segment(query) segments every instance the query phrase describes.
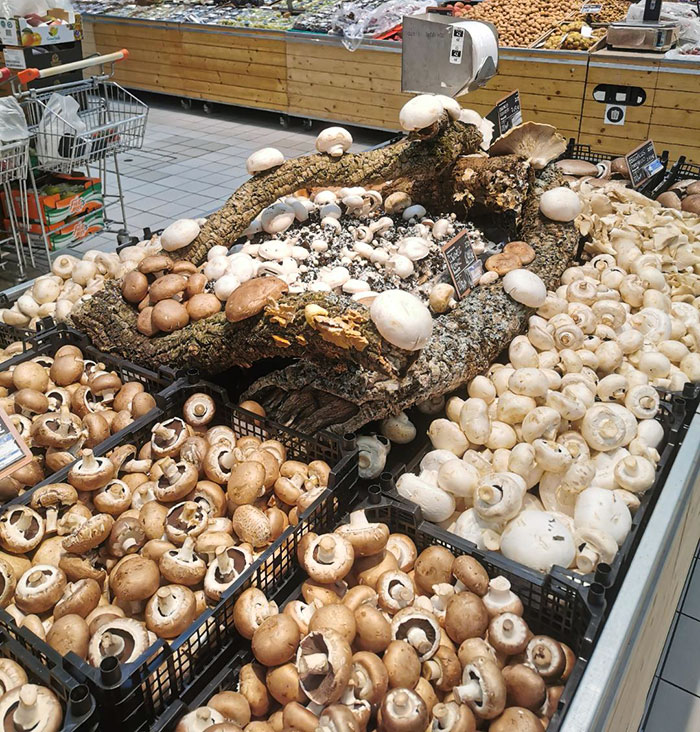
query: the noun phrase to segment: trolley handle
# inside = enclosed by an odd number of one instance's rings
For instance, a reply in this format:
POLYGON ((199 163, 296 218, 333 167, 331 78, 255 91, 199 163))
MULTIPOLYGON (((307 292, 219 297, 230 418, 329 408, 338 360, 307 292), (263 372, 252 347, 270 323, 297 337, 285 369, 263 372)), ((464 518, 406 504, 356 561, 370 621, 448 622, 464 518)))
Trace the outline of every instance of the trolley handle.
MULTIPOLYGON (((25 84, 38 79, 48 78, 72 71, 86 68, 92 66, 116 62, 128 58, 129 53, 127 49, 122 49, 119 51, 109 54, 91 57, 82 60, 44 69, 28 68, 18 72, 17 77, 21 84, 25 84)), ((2 80, 2 74, 4 70, 0 70, 0 80, 2 80)))

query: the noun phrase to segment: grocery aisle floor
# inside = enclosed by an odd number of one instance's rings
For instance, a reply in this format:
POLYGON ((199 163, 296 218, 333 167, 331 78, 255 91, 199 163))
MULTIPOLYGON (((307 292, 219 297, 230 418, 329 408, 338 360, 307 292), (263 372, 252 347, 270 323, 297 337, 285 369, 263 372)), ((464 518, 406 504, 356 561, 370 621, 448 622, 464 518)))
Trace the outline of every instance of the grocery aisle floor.
POLYGON ((699 545, 666 641, 647 702, 648 706, 645 719, 640 727, 640 732, 697 732, 700 728, 700 549, 699 545))
MULTIPOLYGON (((136 93, 150 106, 144 148, 120 156, 119 161, 129 232, 136 235, 145 227, 157 229, 180 217, 206 215, 220 207, 235 189, 249 177, 245 169, 245 161, 252 152, 262 147, 277 147, 287 158, 313 152, 316 135, 328 123, 315 123, 312 130, 304 129, 299 120, 292 120, 289 129, 284 129, 279 122, 279 115, 231 107, 217 106, 213 114, 204 114, 195 101, 192 111, 184 111, 176 98, 136 93)), ((352 151, 359 151, 389 138, 391 133, 349 128, 355 141, 352 151)), ((103 235, 86 243, 84 248, 107 247, 115 243, 115 235, 103 235)))

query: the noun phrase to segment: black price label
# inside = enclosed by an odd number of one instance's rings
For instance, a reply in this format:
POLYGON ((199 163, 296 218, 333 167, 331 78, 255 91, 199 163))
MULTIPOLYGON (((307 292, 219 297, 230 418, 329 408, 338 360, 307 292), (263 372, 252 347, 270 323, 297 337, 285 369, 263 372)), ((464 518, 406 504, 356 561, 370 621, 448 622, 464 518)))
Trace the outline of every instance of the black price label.
POLYGON ((486 115, 486 119, 492 122, 494 126, 493 141, 503 135, 512 128, 522 123, 522 113, 519 95, 519 91, 515 90, 505 98, 499 101, 495 107, 486 115))
POLYGON ((481 262, 477 259, 469 240, 467 231, 463 231, 442 246, 442 250, 452 282, 456 292, 457 299, 462 299, 474 285, 478 278, 481 268, 481 262))
POLYGON ((10 475, 31 461, 33 456, 30 449, 22 439, 6 413, 0 407, 0 479, 10 475))
POLYGON ((636 189, 661 170, 664 169, 656 154, 653 141, 649 140, 633 150, 625 156, 629 171, 632 184, 636 189))

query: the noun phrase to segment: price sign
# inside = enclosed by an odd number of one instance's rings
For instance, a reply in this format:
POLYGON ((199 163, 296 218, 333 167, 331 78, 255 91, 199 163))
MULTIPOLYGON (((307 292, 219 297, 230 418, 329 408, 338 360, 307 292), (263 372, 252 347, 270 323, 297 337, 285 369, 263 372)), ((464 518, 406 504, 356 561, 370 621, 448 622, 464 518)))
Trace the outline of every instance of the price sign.
POLYGON ((494 141, 512 128, 522 123, 522 114, 519 96, 519 91, 515 90, 505 98, 499 101, 495 107, 485 117, 494 124, 494 130, 493 139, 494 141))
POLYGON ((469 240, 467 231, 463 231, 442 246, 442 250, 452 282, 456 292, 457 299, 462 299, 474 285, 481 272, 481 263, 476 257, 469 240))
POLYGON ((0 407, 0 479, 8 476, 31 461, 33 456, 31 451, 22 439, 6 413, 0 407))
POLYGON ((584 2, 579 10, 580 14, 599 14, 602 10, 602 3, 590 3, 584 2))
POLYGON ((664 168, 656 154, 653 141, 649 140, 636 148, 625 156, 633 186, 637 188, 647 181, 654 175, 664 168))

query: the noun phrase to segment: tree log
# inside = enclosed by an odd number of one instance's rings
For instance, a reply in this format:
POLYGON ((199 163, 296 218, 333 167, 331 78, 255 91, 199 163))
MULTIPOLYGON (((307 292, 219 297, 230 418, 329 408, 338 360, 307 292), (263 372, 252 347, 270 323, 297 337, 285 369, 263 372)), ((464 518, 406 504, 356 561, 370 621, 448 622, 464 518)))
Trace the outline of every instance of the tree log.
POLYGON ((445 117, 434 136, 425 140, 414 133, 391 145, 356 154, 348 153, 338 158, 317 154, 290 159, 277 168, 254 176, 237 189, 220 210, 208 218, 199 235, 191 245, 172 254, 177 258, 189 260, 199 264, 205 260, 208 250, 215 245, 230 246, 245 230, 258 213, 284 195, 288 195, 306 186, 346 186, 369 185, 397 178, 412 180, 433 180, 443 174, 449 174, 458 157, 472 153, 479 149, 481 138, 476 126, 449 121, 445 117))
MULTIPOLYGON (((449 393, 478 374, 484 372, 515 336, 524 331, 533 310, 514 301, 505 293, 500 280, 493 285, 477 287, 450 313, 437 318, 431 340, 418 356, 398 378, 360 367, 340 374, 331 373, 321 364, 303 360, 260 379, 249 388, 242 398, 260 401, 271 416, 278 421, 309 433, 325 427, 338 432, 355 430, 370 421, 389 416, 432 397, 449 393)), ((544 190, 559 184, 562 176, 552 167, 542 172, 523 208, 521 235, 536 251, 536 259, 527 267, 542 278, 549 290, 557 287, 562 273, 577 252, 578 235, 574 226, 547 220, 539 214, 539 196, 544 190)))

